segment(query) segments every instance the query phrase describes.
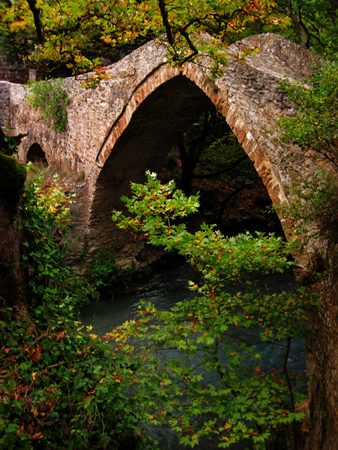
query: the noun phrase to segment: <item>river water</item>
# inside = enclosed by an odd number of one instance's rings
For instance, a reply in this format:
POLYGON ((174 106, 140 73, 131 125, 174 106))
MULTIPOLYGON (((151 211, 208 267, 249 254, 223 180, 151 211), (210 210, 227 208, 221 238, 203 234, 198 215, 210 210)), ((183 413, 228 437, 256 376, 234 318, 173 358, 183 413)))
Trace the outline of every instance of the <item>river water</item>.
MULTIPOLYGON (((130 287, 128 293, 117 295, 114 300, 106 299, 91 303, 82 308, 81 317, 83 325, 93 325, 93 332, 101 336, 115 327, 120 325, 127 320, 133 319, 142 299, 152 303, 160 310, 168 310, 178 302, 194 297, 192 292, 188 288, 188 280, 196 282, 199 280, 198 276, 188 264, 179 262, 163 268, 146 279, 133 282, 130 287)), ((292 271, 288 271, 283 274, 274 274, 262 277, 255 277, 261 285, 268 284, 272 292, 276 292, 296 289, 295 279, 292 271)), ((167 430, 152 426, 149 431, 158 442, 160 450, 181 450, 189 448, 179 444, 176 435, 167 430)), ((305 356, 304 343, 302 339, 293 339, 287 367, 290 371, 305 372, 305 356)), ((270 367, 283 367, 285 349, 278 350, 275 346, 264 343, 258 343, 254 346, 270 367)), ((217 446, 208 442, 203 442, 193 448, 197 450, 215 450, 217 446)), ((231 450, 240 450, 248 448, 248 444, 235 444, 230 447, 231 450)), ((234 293, 239 289, 230 285, 226 291, 234 293)), ((214 380, 207 380, 210 384, 214 380)))

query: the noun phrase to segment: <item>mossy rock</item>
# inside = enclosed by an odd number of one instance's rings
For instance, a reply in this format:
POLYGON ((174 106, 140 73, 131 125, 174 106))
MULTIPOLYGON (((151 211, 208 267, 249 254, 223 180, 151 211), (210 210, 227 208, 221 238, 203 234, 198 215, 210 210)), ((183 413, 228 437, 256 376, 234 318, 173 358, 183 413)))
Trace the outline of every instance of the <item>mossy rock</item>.
POLYGON ((14 158, 4 155, 0 154, 0 197, 12 204, 17 202, 19 196, 18 195, 20 191, 23 187, 25 182, 27 173, 26 169, 23 165, 18 163, 14 158))

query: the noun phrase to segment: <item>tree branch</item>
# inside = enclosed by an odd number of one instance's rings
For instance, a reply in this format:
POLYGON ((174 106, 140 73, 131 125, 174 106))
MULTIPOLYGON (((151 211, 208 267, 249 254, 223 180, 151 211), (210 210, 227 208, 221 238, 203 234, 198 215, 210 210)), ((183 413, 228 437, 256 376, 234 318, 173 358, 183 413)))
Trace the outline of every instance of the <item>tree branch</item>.
POLYGON ((166 6, 164 0, 158 0, 158 2, 162 18, 163 23, 166 29, 167 38, 170 45, 174 48, 174 38, 172 33, 172 29, 170 24, 168 20, 168 15, 166 10, 166 6))
POLYGON ((31 12, 33 13, 34 21, 39 43, 43 44, 45 39, 44 38, 42 30, 42 26, 40 18, 40 12, 41 12, 40 8, 36 8, 36 0, 26 0, 29 5, 31 12))

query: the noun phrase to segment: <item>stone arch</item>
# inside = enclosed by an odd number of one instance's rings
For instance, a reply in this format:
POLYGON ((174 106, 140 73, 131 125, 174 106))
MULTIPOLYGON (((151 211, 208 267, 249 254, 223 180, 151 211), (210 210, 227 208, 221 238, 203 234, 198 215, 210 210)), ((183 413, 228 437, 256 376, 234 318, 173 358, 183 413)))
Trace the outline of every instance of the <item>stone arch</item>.
POLYGON ((263 148, 265 142, 269 143, 269 139, 253 129, 255 123, 241 114, 241 105, 232 103, 226 86, 218 85, 208 79, 203 71, 194 65, 188 65, 183 73, 167 66, 163 65, 145 79, 135 91, 117 121, 113 124, 96 157, 97 173, 88 226, 87 243, 89 252, 96 252, 105 247, 128 259, 130 252, 140 252, 143 242, 138 249, 131 240, 129 246, 125 234, 116 228, 111 219, 111 210, 124 208, 119 198, 130 193, 129 187, 130 181, 143 182, 145 170, 159 171, 167 154, 177 141, 178 136, 186 130, 212 102, 228 123, 245 151, 254 163, 256 169, 263 181, 274 204, 278 203, 285 197, 279 174, 274 168, 263 148))
POLYGON ((42 148, 39 144, 35 142, 30 147, 27 153, 26 160, 27 164, 28 162, 37 163, 42 163, 47 166, 48 164, 47 160, 46 155, 42 148))

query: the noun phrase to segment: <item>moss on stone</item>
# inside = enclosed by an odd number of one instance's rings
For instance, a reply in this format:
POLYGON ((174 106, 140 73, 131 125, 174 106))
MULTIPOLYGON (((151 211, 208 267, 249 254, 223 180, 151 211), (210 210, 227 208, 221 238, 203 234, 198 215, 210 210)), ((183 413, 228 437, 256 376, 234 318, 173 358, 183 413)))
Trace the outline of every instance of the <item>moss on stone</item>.
POLYGON ((26 169, 23 165, 18 163, 14 158, 4 155, 0 154, 0 197, 8 202, 12 203, 17 201, 19 192, 23 188, 26 178, 27 173, 26 169))

